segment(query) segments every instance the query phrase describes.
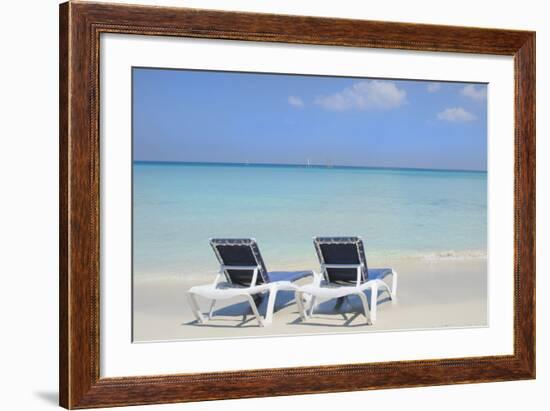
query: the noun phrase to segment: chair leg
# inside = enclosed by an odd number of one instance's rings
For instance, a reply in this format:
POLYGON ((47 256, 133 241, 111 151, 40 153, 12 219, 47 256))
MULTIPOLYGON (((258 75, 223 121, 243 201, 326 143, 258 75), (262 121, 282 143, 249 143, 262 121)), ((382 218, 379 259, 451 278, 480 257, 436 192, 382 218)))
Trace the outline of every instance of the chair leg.
POLYGON ((372 325, 370 310, 369 311, 368 302, 366 296, 363 292, 360 292, 356 295, 358 295, 362 303, 363 308, 365 317, 366 317, 367 323, 367 325, 372 325))
POLYGON ((252 310, 252 311, 258 322, 260 327, 263 327, 264 325, 261 317, 259 313, 253 298, 252 296, 247 294, 246 297, 252 310))
POLYGON ((215 307, 216 301, 217 300, 213 299, 210 307, 208 315, 208 319, 211 320, 213 316, 214 309, 215 307))
POLYGON ((269 324, 272 323, 275 306, 276 299, 278 291, 278 287, 271 287, 269 291, 269 295, 267 307, 266 312, 265 323, 269 324))
POLYGON ((303 321, 307 321, 307 315, 303 300, 303 293, 296 291, 295 294, 295 299, 298 309, 300 317, 303 321))
POLYGON ((381 290, 387 292, 391 300, 393 300, 393 294, 391 289, 384 281, 380 280, 379 285, 381 290))
POLYGON ((201 312, 199 308, 198 304, 193 293, 187 293, 189 303, 191 307, 193 313, 196 319, 199 323, 204 323, 205 321, 204 317, 201 312))
POLYGON ((370 313, 371 321, 373 325, 376 321, 377 317, 377 308, 378 290, 378 286, 376 283, 372 285, 371 290, 371 296, 370 313))
POLYGON ((397 273, 396 271, 392 269, 392 286, 391 290, 392 298, 392 302, 395 302, 397 297, 397 282, 398 284, 397 276, 398 278, 397 273))

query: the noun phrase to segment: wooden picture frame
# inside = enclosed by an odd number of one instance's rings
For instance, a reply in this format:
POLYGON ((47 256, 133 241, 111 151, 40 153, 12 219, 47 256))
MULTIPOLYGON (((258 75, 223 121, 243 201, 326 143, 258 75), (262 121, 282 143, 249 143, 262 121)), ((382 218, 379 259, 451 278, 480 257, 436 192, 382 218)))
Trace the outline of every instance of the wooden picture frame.
POLYGON ((67 408, 84 408, 269 396, 528 379, 535 378, 535 32, 367 21, 198 10, 194 9, 70 2, 60 5, 60 347, 60 405, 67 408), (100 234, 99 205, 99 54, 101 33, 110 33, 240 40, 446 52, 476 53, 513 56, 515 76, 515 167, 514 310, 514 355, 376 363, 170 375, 146 377, 100 378, 99 277, 100 234))

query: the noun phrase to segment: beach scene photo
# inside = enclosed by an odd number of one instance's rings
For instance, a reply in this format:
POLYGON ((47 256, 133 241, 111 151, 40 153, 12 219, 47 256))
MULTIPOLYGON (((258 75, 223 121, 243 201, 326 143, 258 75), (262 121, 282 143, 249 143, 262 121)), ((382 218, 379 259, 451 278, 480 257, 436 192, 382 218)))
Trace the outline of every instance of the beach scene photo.
POLYGON ((487 326, 487 84, 433 81, 133 67, 132 72, 132 326, 134 343, 168 341, 446 329, 487 326))

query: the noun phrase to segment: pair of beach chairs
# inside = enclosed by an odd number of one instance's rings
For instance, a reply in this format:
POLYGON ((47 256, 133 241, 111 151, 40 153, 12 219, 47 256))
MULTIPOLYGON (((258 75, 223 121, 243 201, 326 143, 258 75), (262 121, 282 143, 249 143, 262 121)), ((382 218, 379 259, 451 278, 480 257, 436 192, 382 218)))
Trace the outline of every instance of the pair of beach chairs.
POLYGON ((244 298, 249 304, 254 315, 260 326, 272 323, 278 291, 293 291, 300 316, 304 322, 312 315, 319 302, 336 299, 336 304, 339 308, 348 296, 358 296, 368 325, 376 321, 377 304, 379 292, 386 292, 392 301, 396 300, 397 282, 397 273, 392 268, 368 268, 363 243, 360 237, 316 237, 313 242, 321 267, 320 273, 311 270, 299 271, 268 271, 255 239, 211 239, 210 243, 220 264, 219 271, 213 283, 193 287, 188 290, 189 301, 196 320, 201 324, 212 318, 217 301, 238 297, 244 298), (198 306, 197 295, 211 301, 208 313, 204 315, 198 306), (258 305, 268 293, 266 313, 263 319, 259 312, 258 305), (296 281, 311 277, 311 282, 299 286, 296 281), (391 287, 383 280, 390 275, 392 282, 391 287), (368 290, 371 295, 370 308, 366 294, 368 290))

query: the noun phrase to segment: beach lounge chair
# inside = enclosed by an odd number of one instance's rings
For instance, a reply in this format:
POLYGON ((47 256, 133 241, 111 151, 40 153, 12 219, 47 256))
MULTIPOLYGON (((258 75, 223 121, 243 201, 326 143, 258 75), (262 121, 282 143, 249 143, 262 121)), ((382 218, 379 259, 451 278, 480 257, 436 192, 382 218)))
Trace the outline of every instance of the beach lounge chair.
POLYGON ((299 288, 296 293, 296 299, 300 314, 304 322, 311 315, 319 299, 326 300, 337 299, 337 307, 349 296, 355 295, 360 298, 364 312, 368 324, 376 322, 378 290, 386 291, 393 302, 396 298, 397 284, 397 273, 392 268, 368 268, 361 238, 357 237, 315 237, 314 242, 315 249, 321 265, 323 280, 314 284, 305 285, 299 288), (303 301, 304 294, 312 296, 310 300, 309 315, 303 301), (366 290, 371 290, 371 306, 369 311, 368 301, 365 294, 366 290), (383 279, 392 275, 392 284, 391 288, 383 279))
POLYGON ((220 266, 219 271, 213 283, 207 285, 195 286, 188 290, 189 301, 194 315, 198 322, 204 323, 205 319, 196 300, 196 296, 200 296, 211 301, 208 319, 212 318, 216 301, 237 297, 243 297, 249 304, 260 326, 271 323, 275 306, 276 295, 279 290, 295 291, 299 287, 293 282, 313 275, 313 271, 268 272, 255 239, 211 239, 210 243, 219 262, 220 266), (258 301, 268 292, 269 296, 265 319, 260 316, 258 309, 258 301))

